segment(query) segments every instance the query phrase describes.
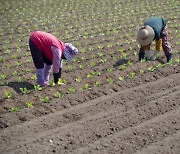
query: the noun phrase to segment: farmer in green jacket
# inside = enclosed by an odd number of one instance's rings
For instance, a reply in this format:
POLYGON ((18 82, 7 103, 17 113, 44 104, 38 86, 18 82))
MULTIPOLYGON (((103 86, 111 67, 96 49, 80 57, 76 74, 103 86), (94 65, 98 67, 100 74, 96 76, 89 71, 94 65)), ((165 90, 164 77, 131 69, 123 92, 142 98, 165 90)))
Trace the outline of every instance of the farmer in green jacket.
POLYGON ((140 61, 145 58, 146 59, 151 60, 155 60, 157 56, 158 53, 163 49, 164 52, 168 63, 172 58, 172 49, 169 44, 168 41, 168 34, 167 23, 165 19, 158 17, 151 17, 145 22, 143 27, 141 28, 140 29, 137 35, 137 40, 138 42, 141 46, 139 53, 139 61, 140 61), (156 49, 153 54, 151 57, 149 52, 151 43, 153 42, 154 39, 156 44, 156 49))

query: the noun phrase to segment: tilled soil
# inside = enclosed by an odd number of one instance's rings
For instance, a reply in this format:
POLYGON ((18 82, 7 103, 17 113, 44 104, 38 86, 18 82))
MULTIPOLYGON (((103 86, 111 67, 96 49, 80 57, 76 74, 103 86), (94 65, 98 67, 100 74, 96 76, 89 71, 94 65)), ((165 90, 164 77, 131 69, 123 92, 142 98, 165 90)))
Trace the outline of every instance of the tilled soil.
MULTIPOLYGON (((23 154, 27 153, 34 154, 47 154, 54 153, 61 154, 65 153, 79 154, 83 153, 104 154, 130 154, 135 153, 140 154, 179 154, 180 148, 180 86, 179 21, 179 0, 165 0, 157 1, 139 0, 135 1, 127 0, 87 0, 83 1, 79 0, 52 0, 36 1, 32 0, 12 1, 9 0, 5 1, 0 1, 0 19, 1 23, 0 32, 0 154, 23 154), (59 85, 44 87, 39 91, 34 89, 36 82, 34 78, 35 74, 35 70, 30 53, 28 45, 30 31, 41 30, 51 33, 59 38, 64 42, 70 42, 79 49, 79 53, 72 62, 63 61, 62 79, 66 81, 64 85, 59 85), (167 64, 165 56, 162 51, 156 61, 152 61, 138 62, 138 55, 139 47, 136 41, 137 31, 146 19, 151 16, 162 16, 167 20, 169 33, 168 38, 173 50, 173 61, 167 64), (20 88, 27 88, 29 93, 23 94, 20 88), (7 99, 6 92, 11 92, 12 96, 7 99), (75 91, 70 94, 69 90, 72 87, 75 91), (42 101, 45 97, 49 97, 47 102, 42 101), (28 108, 27 103, 32 103, 32 106, 28 108), (17 111, 11 110, 16 107, 17 111), (81 79, 79 83, 77 79, 81 79)), ((52 82, 53 77, 51 72, 50 79, 52 82)), ((154 42, 151 49, 154 50, 154 42)))
POLYGON ((98 98, 76 106, 44 116, 16 126, 1 130, 0 137, 1 146, 0 151, 2 153, 74 153, 137 153, 178 153, 180 148, 180 133, 180 120, 179 116, 180 112, 180 85, 180 72, 157 80, 150 83, 144 84, 104 96, 98 98))

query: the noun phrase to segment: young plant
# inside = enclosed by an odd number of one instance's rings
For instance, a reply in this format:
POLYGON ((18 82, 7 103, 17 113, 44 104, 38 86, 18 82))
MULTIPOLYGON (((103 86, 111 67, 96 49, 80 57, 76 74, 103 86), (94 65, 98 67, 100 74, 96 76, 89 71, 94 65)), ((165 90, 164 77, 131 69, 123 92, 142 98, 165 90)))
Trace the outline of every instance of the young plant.
POLYGON ((4 59, 1 55, 0 58, 0 63, 4 62, 4 59))
POLYGON ((27 94, 31 92, 25 87, 24 88, 20 88, 20 90, 23 94, 27 94))
POLYGON ((87 76, 87 78, 93 78, 93 75, 89 73, 87 76))
POLYGON ((50 86, 53 86, 51 87, 55 86, 55 84, 53 80, 50 81, 50 86))
POLYGON ((69 71, 73 71, 73 66, 72 65, 68 65, 68 69, 69 71))
POLYGON ((7 78, 6 74, 1 74, 0 77, 0 79, 5 80, 7 78))
POLYGON ((107 79, 107 82, 112 84, 114 81, 111 77, 107 79))
POLYGON ((108 72, 112 72, 114 70, 112 68, 108 68, 107 71, 108 72))
POLYGON ((23 77, 19 77, 18 80, 18 82, 22 83, 24 81, 23 77))
POLYGON ((97 81, 96 80, 95 85, 96 87, 100 87, 101 86, 101 82, 97 81))
POLYGON ((79 66, 83 71, 84 67, 83 64, 80 64, 79 66))
POLYGON ((43 98, 40 98, 40 101, 44 103, 49 103, 49 97, 47 96, 43 98))
POLYGON ((62 95, 59 91, 55 93, 54 96, 56 98, 61 98, 65 96, 63 95, 62 95))
POLYGON ((26 107, 29 108, 33 108, 33 106, 32 102, 26 102, 26 107))
POLYGON ((89 84, 85 84, 83 87, 84 91, 85 90, 91 89, 89 87, 89 84))
POLYGON ((165 64, 159 63, 155 66, 158 68, 161 68, 165 66, 165 64))
POLYGON ((9 99, 10 98, 12 97, 12 92, 8 91, 5 91, 5 97, 9 99))
POLYGON ((43 88, 39 85, 34 85, 34 89, 37 91, 41 91, 42 89, 43 88))
POLYGON ((132 62, 129 60, 127 64, 128 66, 132 66, 132 62))
POLYGON ((17 71, 14 71, 13 74, 13 76, 17 76, 18 75, 17 71))
POLYGON ((73 88, 68 88, 68 94, 72 94, 75 93, 76 90, 73 88))
POLYGON ((120 76, 119 79, 121 81, 123 81, 124 80, 124 76, 120 76))
POLYGON ((102 64, 103 63, 107 63, 107 58, 103 58, 105 59, 101 59, 102 64))
POLYGON ((76 78, 75 81, 79 83, 81 82, 81 78, 76 78))
POLYGON ((12 107, 10 110, 10 112, 18 112, 19 111, 19 107, 12 107))
POLYGON ((152 72, 155 70, 155 67, 151 66, 149 66, 148 69, 151 73, 152 72))
POLYGON ((32 80, 36 80, 37 79, 36 75, 32 75, 31 78, 32 80))
POLYGON ((125 70, 126 68, 126 66, 124 65, 120 65, 119 69, 121 70, 125 70))
POLYGON ((144 70, 142 69, 139 70, 139 71, 141 75, 144 74, 144 70))
POLYGON ((135 72, 130 72, 130 74, 129 74, 131 78, 134 78, 135 76, 135 72))

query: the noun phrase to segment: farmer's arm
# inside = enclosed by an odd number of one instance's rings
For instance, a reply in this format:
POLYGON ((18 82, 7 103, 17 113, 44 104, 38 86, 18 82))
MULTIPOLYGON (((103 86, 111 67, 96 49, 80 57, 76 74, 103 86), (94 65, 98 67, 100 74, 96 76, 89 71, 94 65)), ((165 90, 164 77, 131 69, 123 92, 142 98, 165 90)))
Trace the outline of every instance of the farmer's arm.
POLYGON ((53 68, 54 82, 57 83, 59 78, 61 77, 61 73, 62 67, 61 59, 62 51, 58 48, 54 46, 51 46, 51 48, 53 55, 53 68))

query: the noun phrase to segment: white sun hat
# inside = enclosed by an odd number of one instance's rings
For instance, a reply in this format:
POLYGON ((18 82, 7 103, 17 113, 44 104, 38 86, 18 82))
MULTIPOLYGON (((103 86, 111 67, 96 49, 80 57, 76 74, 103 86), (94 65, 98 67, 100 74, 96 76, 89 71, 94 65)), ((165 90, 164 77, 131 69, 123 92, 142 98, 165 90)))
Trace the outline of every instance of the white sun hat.
POLYGON ((65 43, 64 55, 65 57, 68 61, 72 61, 73 57, 78 54, 78 49, 75 47, 70 43, 65 43))
POLYGON ((149 45, 154 39, 155 34, 153 28, 149 26, 146 26, 142 27, 139 31, 137 35, 137 40, 140 45, 143 46, 149 45))

